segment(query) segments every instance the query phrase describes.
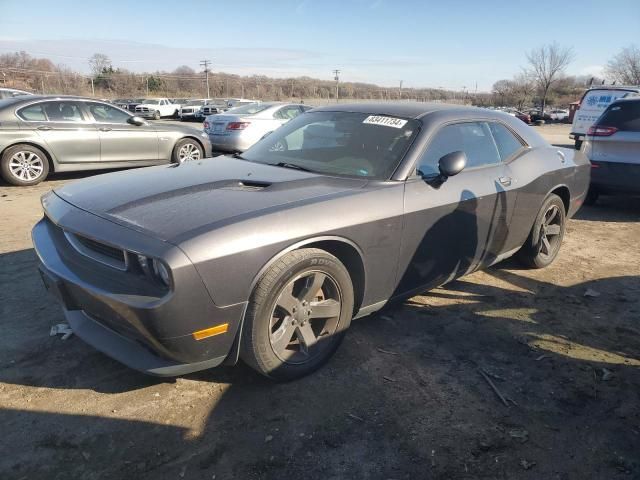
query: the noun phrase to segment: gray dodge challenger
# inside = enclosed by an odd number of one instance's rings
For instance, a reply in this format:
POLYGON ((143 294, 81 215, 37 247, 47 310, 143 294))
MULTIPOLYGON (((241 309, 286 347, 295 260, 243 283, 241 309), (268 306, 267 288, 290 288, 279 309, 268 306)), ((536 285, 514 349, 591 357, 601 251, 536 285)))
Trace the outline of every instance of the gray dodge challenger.
POLYGON ((529 268, 546 267, 558 256, 567 221, 581 206, 589 184, 590 164, 580 151, 552 147, 531 128, 508 114, 470 107, 406 103, 337 105, 310 110, 270 134, 242 154, 97 176, 60 187, 43 197, 44 216, 31 232, 45 286, 57 297, 74 332, 98 350, 135 369, 159 376, 174 376, 241 360, 275 380, 290 380, 314 371, 333 355, 353 319, 376 312, 388 302, 421 292, 514 255, 529 268))

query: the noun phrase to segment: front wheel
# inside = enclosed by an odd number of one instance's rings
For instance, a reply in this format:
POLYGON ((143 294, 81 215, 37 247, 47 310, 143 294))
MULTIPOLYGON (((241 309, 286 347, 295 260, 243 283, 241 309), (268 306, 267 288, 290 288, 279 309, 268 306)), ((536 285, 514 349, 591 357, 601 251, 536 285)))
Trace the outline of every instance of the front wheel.
POLYGON ((537 216, 531 231, 525 243, 516 255, 517 259, 526 266, 533 268, 543 268, 551 264, 555 259, 560 249, 564 234, 566 217, 564 203, 556 194, 550 194, 543 204, 537 216))
POLYGON ((187 161, 196 161, 203 158, 203 150, 199 143, 192 139, 186 138, 177 142, 174 148, 172 156, 172 163, 183 163, 187 161))
POLYGON ((153 115, 153 119, 156 120, 160 120, 161 116, 159 111, 155 111, 153 115))
POLYGON ((350 323, 353 314, 354 296, 350 275, 342 263, 335 257, 324 250, 309 248, 290 252, 274 264, 258 282, 250 298, 242 333, 240 354, 243 361, 262 374, 275 380, 286 381, 304 376, 316 370, 330 358, 339 346, 350 323))
POLYGON ((13 185, 20 186, 28 186, 35 185, 43 181, 47 177, 49 170, 49 165, 48 160, 43 151, 36 147, 29 145, 16 145, 5 150, 0 161, 0 173, 4 180, 13 185))

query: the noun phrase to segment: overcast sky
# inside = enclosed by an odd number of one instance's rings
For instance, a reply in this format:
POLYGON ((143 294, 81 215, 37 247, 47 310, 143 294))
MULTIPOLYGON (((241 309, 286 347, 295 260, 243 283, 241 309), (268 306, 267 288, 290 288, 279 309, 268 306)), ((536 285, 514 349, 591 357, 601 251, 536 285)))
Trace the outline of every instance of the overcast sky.
POLYGON ((200 59, 211 59, 213 70, 241 74, 262 74, 281 77, 306 75, 330 80, 334 68, 340 69, 342 79, 397 86, 401 79, 406 87, 476 88, 486 92, 496 80, 510 77, 526 65, 525 52, 539 45, 553 41, 574 48, 576 56, 568 74, 599 74, 610 58, 622 48, 634 43, 640 47, 640 0, 600 1, 549 0, 469 1, 334 0, 210 1, 78 1, 0 0, 0 53, 24 50, 34 56, 45 57, 79 71, 88 72, 87 58, 98 51, 112 58, 114 66, 136 71, 172 70, 181 65, 187 65, 197 70, 200 59))

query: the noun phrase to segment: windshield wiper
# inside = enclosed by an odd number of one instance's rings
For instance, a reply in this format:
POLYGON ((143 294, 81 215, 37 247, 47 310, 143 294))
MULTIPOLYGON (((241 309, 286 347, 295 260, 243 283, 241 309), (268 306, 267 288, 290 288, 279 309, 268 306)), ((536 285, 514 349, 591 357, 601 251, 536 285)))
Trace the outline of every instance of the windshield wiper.
POLYGON ((313 172, 313 170, 307 168, 299 165, 286 162, 277 162, 279 163, 269 164, 270 165, 285 168, 287 168, 299 170, 307 172, 313 172))
POLYGON ((247 160, 246 158, 241 155, 242 154, 235 152, 237 153, 233 153, 232 156, 234 158, 245 160, 247 160))

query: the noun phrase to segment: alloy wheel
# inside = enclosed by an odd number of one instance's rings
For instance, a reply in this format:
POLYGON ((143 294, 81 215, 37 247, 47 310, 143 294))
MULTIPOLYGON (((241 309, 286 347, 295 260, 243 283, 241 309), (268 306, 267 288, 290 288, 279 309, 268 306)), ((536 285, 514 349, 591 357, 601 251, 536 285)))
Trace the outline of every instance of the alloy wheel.
POLYGON ((199 147, 192 143, 187 143, 182 146, 179 151, 178 155, 178 159, 180 163, 187 161, 201 160, 201 153, 199 147))
POLYGON ((285 363, 296 364, 306 363, 320 354, 331 342, 326 341, 336 332, 339 322, 342 309, 342 294, 336 281, 329 274, 319 271, 311 271, 303 274, 290 281, 281 291, 272 310, 269 327, 270 343, 275 354, 285 363))
POLYGON ((539 243, 540 249, 540 255, 546 258, 555 256, 560 246, 561 241, 562 223, 562 216, 561 216, 558 205, 551 205, 544 215, 542 221, 540 232, 540 239, 539 243))
POLYGON ((12 175, 18 179, 24 181, 33 181, 39 178, 43 174, 44 168, 44 160, 36 153, 29 151, 19 151, 12 156, 9 162, 9 169, 12 175))

